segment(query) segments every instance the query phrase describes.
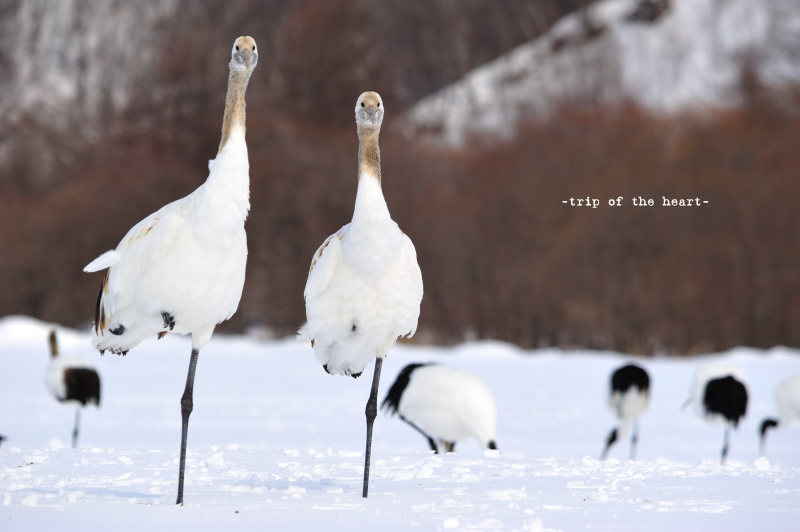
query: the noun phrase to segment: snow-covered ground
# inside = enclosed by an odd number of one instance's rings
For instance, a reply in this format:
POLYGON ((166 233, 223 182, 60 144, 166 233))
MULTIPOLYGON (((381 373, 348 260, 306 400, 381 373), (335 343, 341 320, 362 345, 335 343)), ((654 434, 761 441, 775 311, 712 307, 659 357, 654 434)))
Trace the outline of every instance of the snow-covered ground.
POLYGON ((406 363, 434 361, 463 367, 481 376, 494 390, 499 406, 498 455, 483 452, 475 442, 461 442, 455 454, 430 456, 424 439, 397 419, 380 414, 376 421, 370 499, 360 498, 365 422, 363 413, 370 383, 370 367, 359 380, 326 375, 308 347, 289 340, 263 342, 253 338, 216 336, 200 355, 190 427, 185 508, 174 507, 180 427, 179 399, 184 386, 190 348, 189 340, 171 335, 160 341, 147 341, 124 358, 90 351, 88 335, 59 327, 62 353, 82 353, 96 363, 102 379, 102 405, 84 411, 79 450, 68 449, 74 411, 47 396, 42 379, 48 359, 47 324, 17 317, 0 319, 0 433, 8 438, 0 449, 0 524, 1 530, 241 530, 398 530, 416 526, 423 530, 472 529, 527 530, 797 530, 800 516, 800 423, 769 435, 768 460, 758 460, 757 427, 762 418, 776 414, 771 391, 785 376, 800 372, 800 352, 784 348, 764 352, 742 348, 720 355, 690 359, 659 358, 638 360, 651 373, 652 407, 641 422, 639 461, 627 462, 628 441, 616 445, 605 464, 596 459, 615 420, 604 405, 610 371, 631 358, 614 353, 543 351, 524 352, 501 342, 478 342, 451 348, 398 346, 384 363, 381 398, 406 363), (723 429, 708 425, 688 411, 680 411, 697 364, 708 358, 739 363, 748 374, 751 400, 746 419, 732 439, 729 466, 718 466, 723 429))

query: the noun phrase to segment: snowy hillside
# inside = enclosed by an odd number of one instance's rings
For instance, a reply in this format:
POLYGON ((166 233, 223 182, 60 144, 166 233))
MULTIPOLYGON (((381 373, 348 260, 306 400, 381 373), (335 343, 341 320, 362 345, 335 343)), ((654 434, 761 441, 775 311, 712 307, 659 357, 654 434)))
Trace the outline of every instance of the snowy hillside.
POLYGON ((376 422, 370 499, 360 498, 364 435, 364 409, 370 382, 325 375, 309 347, 287 340, 264 343, 253 338, 216 336, 200 355, 189 439, 185 508, 174 508, 180 423, 178 400, 183 388, 190 347, 188 340, 170 335, 160 341, 147 341, 124 358, 90 352, 88 335, 61 328, 62 354, 80 353, 95 361, 103 381, 102 407, 84 411, 80 450, 67 449, 74 414, 46 394, 42 378, 48 360, 47 325, 25 318, 0 319, 0 433, 8 438, 0 449, 0 520, 3 530, 95 529, 99 530, 226 530, 230 529, 319 530, 404 530, 413 525, 423 530, 473 529, 530 530, 598 528, 604 530, 789 530, 800 520, 800 480, 799 423, 770 435, 767 460, 757 460, 757 426, 763 417, 775 414, 771 389, 786 375, 800 372, 800 352, 783 348, 764 353, 745 349, 703 358, 725 360, 741 365, 748 374, 751 401, 746 420, 732 438, 729 466, 717 465, 723 431, 680 409, 699 359, 642 359, 652 378, 652 407, 642 420, 638 462, 627 462, 628 441, 614 447, 607 463, 596 460, 614 420, 604 405, 610 371, 631 357, 610 353, 539 351, 525 353, 505 343, 481 342, 450 348, 399 346, 384 363, 381 398, 406 363, 436 361, 464 368, 481 376, 494 391, 499 405, 498 454, 484 454, 474 442, 461 442, 455 454, 430 456, 423 438, 395 418, 380 414, 376 422))
POLYGON ((144 45, 153 38, 156 24, 174 15, 178 3, 173 0, 154 6, 140 2, 86 4, 77 0, 66 0, 54 6, 50 2, 33 0, 9 7, 7 15, 1 18, 3 33, 3 50, 9 62, 7 75, 0 77, 0 89, 4 94, 0 107, 0 120, 13 122, 21 116, 29 114, 58 128, 93 126, 102 118, 103 106, 110 104, 117 112, 126 106, 131 86, 143 70, 153 66, 154 51, 144 45), (83 120, 73 120, 79 109, 83 120))
POLYGON ((470 134, 484 133, 500 139, 513 134, 515 122, 526 116, 546 116, 556 105, 611 104, 632 100, 655 113, 667 113, 696 108, 735 106, 740 98, 740 82, 746 69, 756 75, 760 82, 774 88, 800 84, 800 0, 600 0, 586 9, 563 18, 546 34, 469 73, 466 77, 419 102, 407 115, 409 133, 454 146, 461 145, 470 134))

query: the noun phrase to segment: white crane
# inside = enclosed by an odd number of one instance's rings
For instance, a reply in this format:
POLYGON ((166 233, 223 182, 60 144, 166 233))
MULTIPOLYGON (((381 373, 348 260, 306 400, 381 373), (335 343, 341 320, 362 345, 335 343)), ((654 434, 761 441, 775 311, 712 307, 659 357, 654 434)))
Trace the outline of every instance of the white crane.
POLYGON ((611 378, 611 391, 608 401, 608 406, 616 415, 620 422, 618 427, 613 429, 607 439, 606 445, 601 456, 601 460, 605 460, 611 447, 617 439, 625 436, 632 426, 631 444, 629 458, 635 461, 636 448, 638 437, 638 418, 648 409, 650 396, 650 380, 646 371, 637 365, 629 364, 614 371, 611 378))
POLYGON ((244 225, 249 209, 249 166, 245 132, 245 91, 258 58, 255 41, 250 36, 237 38, 233 46, 221 140, 216 158, 209 162, 209 176, 205 183, 188 196, 167 205, 134 226, 114 250, 106 252, 86 267, 84 271, 93 272, 108 268, 97 299, 93 346, 102 353, 106 350, 123 355, 146 338, 157 334, 160 338, 170 332, 192 336, 192 351, 185 390, 181 399, 182 431, 177 504, 182 504, 188 421, 193 408, 193 384, 199 351, 209 342, 216 325, 232 316, 237 309, 244 285, 247 247, 244 225))
POLYGON ((729 429, 738 427, 739 421, 745 416, 748 402, 748 395, 744 371, 740 367, 729 364, 708 363, 700 367, 695 374, 690 396, 683 406, 684 408, 690 404, 694 404, 697 415, 713 424, 721 425, 725 427, 723 447, 721 453, 721 465, 725 464, 729 446, 729 429))
POLYGON ((422 279, 413 244, 391 218, 381 188, 380 154, 378 141, 385 108, 379 94, 367 91, 358 97, 355 109, 359 145, 358 160, 358 187, 352 221, 327 239, 313 256, 304 293, 308 321, 298 332, 298 339, 310 341, 318 359, 327 373, 358 377, 372 360, 376 360, 371 391, 366 408, 367 432, 363 492, 363 497, 367 497, 371 451, 372 429, 377 412, 377 397, 382 361, 399 336, 412 336, 416 330, 423 290, 422 279))
POLYGON ((760 429, 760 453, 763 457, 765 453, 766 438, 768 429, 773 428, 783 428, 787 426, 795 419, 800 418, 800 374, 789 377, 782 381, 776 388, 774 392, 774 398, 778 412, 778 419, 768 418, 763 420, 760 429))
POLYGON ((496 428, 497 408, 494 396, 487 384, 473 374, 463 369, 433 364, 409 364, 400 373, 384 399, 381 407, 393 414, 398 414, 400 419, 422 434, 426 438, 431 449, 438 454, 437 440, 446 452, 453 452, 458 441, 472 437, 485 449, 496 449, 496 428))
POLYGON ((99 375, 91 362, 84 358, 76 355, 59 356, 56 333, 54 329, 49 336, 51 358, 46 371, 45 380, 45 386, 54 398, 58 401, 75 407, 75 423, 72 438, 72 447, 76 449, 78 440, 81 410, 88 404, 93 404, 99 407, 101 386, 99 375))

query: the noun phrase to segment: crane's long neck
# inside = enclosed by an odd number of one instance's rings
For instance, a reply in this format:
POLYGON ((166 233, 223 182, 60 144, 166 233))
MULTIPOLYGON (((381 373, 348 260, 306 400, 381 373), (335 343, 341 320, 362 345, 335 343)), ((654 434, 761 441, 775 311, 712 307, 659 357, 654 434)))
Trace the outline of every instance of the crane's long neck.
POLYGON ((380 152, 378 143, 379 135, 379 129, 360 128, 358 130, 359 141, 358 162, 359 181, 353 223, 357 224, 361 221, 373 221, 384 218, 390 219, 388 208, 382 193, 381 180, 380 152))
POLYGON ((220 153, 234 131, 240 130, 244 136, 246 112, 245 95, 251 72, 252 71, 244 71, 231 68, 229 76, 225 110, 224 115, 221 141, 219 147, 218 154, 220 153))
POLYGON ((379 140, 380 129, 369 129, 361 127, 358 129, 359 145, 358 157, 359 173, 359 181, 366 177, 376 179, 380 186, 381 180, 381 170, 379 140))
POLYGON ((198 192, 205 218, 219 224, 219 218, 209 214, 213 212, 223 212, 225 218, 230 220, 234 229, 241 227, 249 210, 249 165, 247 147, 245 140, 245 94, 251 72, 231 68, 229 77, 221 140, 217 156, 214 161, 210 162, 208 180, 198 192), (230 213, 236 214, 231 218, 230 213))

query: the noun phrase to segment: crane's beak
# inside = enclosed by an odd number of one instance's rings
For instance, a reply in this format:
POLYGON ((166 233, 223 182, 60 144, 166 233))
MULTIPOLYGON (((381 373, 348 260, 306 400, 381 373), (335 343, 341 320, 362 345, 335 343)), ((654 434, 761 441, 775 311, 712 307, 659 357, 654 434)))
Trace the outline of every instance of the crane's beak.
POLYGON ((377 113, 378 109, 375 107, 371 106, 366 109, 366 111, 370 117, 372 124, 372 125, 376 125, 377 117, 377 113))
POLYGON ((247 70, 251 70, 251 64, 253 57, 253 52, 249 50, 244 50, 241 54, 246 66, 247 70))

